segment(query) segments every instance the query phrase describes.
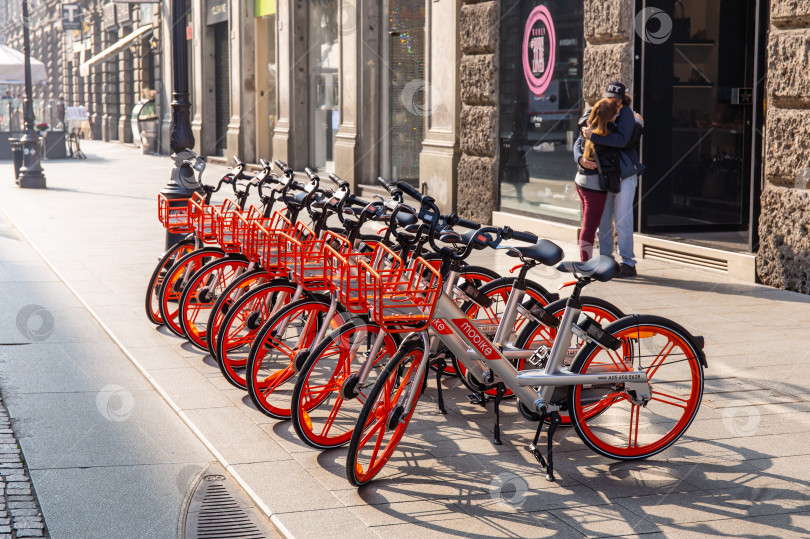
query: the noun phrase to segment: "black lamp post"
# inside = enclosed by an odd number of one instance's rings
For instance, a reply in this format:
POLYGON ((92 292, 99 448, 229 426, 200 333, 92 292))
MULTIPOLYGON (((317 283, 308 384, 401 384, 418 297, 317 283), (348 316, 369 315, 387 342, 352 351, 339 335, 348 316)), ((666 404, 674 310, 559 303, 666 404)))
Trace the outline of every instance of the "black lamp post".
POLYGON ((25 79, 24 117, 25 133, 20 140, 23 147, 23 162, 20 169, 19 184, 20 188, 46 188, 46 181, 40 161, 41 151, 41 142, 39 134, 35 130, 35 118, 33 110, 31 65, 30 65, 29 14, 28 0, 23 0, 22 4, 23 18, 24 61, 25 79))
MULTIPOLYGON (((171 104, 172 110, 172 119, 170 131, 170 144, 174 165, 169 182, 161 192, 169 199, 178 201, 171 204, 181 204, 192 197, 195 191, 201 191, 201 187, 195 179, 193 168, 183 162, 194 157, 185 150, 193 148, 195 142, 190 123, 190 104, 188 91, 187 68, 186 18, 184 0, 172 0, 171 5, 172 18, 171 33, 173 99, 171 104)), ((182 239, 183 235, 170 233, 166 231, 166 249, 182 239)))

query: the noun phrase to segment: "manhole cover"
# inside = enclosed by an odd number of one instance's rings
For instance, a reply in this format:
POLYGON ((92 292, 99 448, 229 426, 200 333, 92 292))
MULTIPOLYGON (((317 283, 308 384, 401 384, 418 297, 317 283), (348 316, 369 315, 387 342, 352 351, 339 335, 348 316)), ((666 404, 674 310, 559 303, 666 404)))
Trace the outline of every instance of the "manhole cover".
POLYGON ((180 538, 185 539, 258 539, 280 537, 262 515, 219 465, 211 465, 192 487, 192 494, 187 497, 187 502, 181 517, 181 529, 180 538))

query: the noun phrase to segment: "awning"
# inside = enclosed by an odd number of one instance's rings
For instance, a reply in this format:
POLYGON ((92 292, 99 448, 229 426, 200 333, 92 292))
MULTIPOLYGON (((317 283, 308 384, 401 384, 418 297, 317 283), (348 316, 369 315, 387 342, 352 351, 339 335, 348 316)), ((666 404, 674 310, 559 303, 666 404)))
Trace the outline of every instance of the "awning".
POLYGON ((109 55, 117 52, 124 47, 153 28, 153 25, 146 25, 139 28, 133 32, 89 59, 81 64, 79 66, 79 72, 81 76, 88 76, 90 66, 103 59, 109 55))
POLYGON ((260 17, 270 15, 274 15, 276 12, 276 0, 254 0, 254 13, 255 17, 260 17))
MULTIPOLYGON (((0 84, 24 84, 25 80, 24 69, 24 54, 4 45, 0 45, 0 84)), ((40 61, 32 57, 30 60, 32 83, 44 82, 46 79, 46 72, 44 64, 40 61)))

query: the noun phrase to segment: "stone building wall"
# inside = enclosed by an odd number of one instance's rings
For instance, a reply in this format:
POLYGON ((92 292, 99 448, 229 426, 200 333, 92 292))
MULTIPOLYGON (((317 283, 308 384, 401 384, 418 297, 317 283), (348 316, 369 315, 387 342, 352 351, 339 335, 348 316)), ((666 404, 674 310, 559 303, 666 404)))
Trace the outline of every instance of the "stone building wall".
POLYGON ((810 72, 806 69, 810 62, 810 0, 771 0, 767 66, 767 88, 764 151, 766 184, 761 197, 761 214, 759 224, 760 245, 756 258, 757 276, 764 284, 810 294, 810 196, 808 180, 810 176, 810 136, 807 129, 810 119, 810 72))
POLYGON ((633 68, 634 0, 584 0, 584 31, 586 43, 583 61, 583 95, 587 104, 593 104, 600 99, 606 83, 612 80, 621 80, 629 90, 633 88, 633 68))
POLYGON ((462 105, 459 124, 460 148, 462 153, 458 166, 457 212, 466 218, 483 223, 490 223, 493 210, 497 209, 498 147, 498 51, 500 0, 481 1, 465 0, 461 10, 459 29, 462 55, 459 68, 462 105))

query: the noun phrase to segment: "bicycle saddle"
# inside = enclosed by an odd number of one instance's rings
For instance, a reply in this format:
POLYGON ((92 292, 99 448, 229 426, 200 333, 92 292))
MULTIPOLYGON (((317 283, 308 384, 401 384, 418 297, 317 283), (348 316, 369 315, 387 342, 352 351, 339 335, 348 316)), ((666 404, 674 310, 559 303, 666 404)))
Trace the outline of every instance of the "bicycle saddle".
POLYGON ((534 260, 544 265, 551 266, 561 261, 564 255, 562 249, 552 242, 542 239, 535 244, 530 246, 511 246, 507 254, 514 257, 518 256, 515 251, 519 252, 522 257, 534 260))
POLYGON ((619 264, 610 256, 601 255, 591 259, 586 262, 564 261, 557 265, 556 269, 561 272, 572 273, 578 276, 585 276, 597 281, 604 282, 608 281, 617 275, 620 270, 619 264))

